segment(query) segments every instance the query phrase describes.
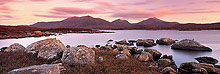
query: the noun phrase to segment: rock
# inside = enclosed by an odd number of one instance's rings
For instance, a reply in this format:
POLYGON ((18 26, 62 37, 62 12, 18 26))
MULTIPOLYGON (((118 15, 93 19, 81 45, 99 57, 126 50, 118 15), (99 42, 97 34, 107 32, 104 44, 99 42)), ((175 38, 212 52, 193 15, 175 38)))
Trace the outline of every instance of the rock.
POLYGON ((118 49, 113 49, 113 53, 117 54, 121 52, 118 51, 118 49))
POLYGON ((35 34, 39 36, 42 36, 44 34, 40 31, 34 31, 35 34))
POLYGON ((215 69, 214 65, 213 64, 201 63, 199 64, 203 67, 201 68, 205 68, 206 69, 208 73, 213 74, 216 72, 215 69))
POLYGON ((0 50, 1 51, 5 51, 5 49, 9 48, 7 47, 2 47, 0 50))
POLYGON ((121 45, 117 44, 112 47, 115 49, 117 48, 119 51, 123 51, 125 49, 129 49, 127 50, 133 49, 127 45, 121 45))
POLYGON ((170 67, 168 67, 164 68, 161 72, 163 74, 177 74, 177 73, 174 69, 170 67))
POLYGON ((201 74, 207 74, 209 73, 205 70, 207 69, 202 68, 202 67, 199 63, 193 62, 184 62, 186 63, 182 63, 180 66, 179 71, 178 69, 179 73, 180 74, 194 74, 192 73, 201 74))
POLYGON ((163 54, 158 51, 154 49, 145 49, 144 51, 148 52, 152 54, 155 61, 157 61, 161 56, 163 54))
POLYGON ((173 61, 173 56, 171 55, 164 55, 160 58, 165 59, 171 59, 169 60, 173 61))
POLYGON ((212 51, 212 49, 203 45, 202 45, 199 43, 193 40, 187 39, 185 39, 180 41, 176 43, 175 43, 170 47, 173 49, 186 50, 200 51, 212 51))
POLYGON ((103 57, 98 57, 97 61, 100 62, 102 62, 104 60, 103 57))
POLYGON ((84 47, 89 48, 85 45, 79 45, 76 47, 84 47))
POLYGON ((47 31, 43 34, 47 35, 51 35, 51 33, 47 31))
POLYGON ((18 43, 15 43, 9 46, 9 47, 4 50, 7 52, 21 52, 25 51, 25 47, 22 45, 18 43))
POLYGON ((175 43, 175 40, 173 40, 169 38, 162 38, 156 41, 156 43, 160 45, 171 45, 171 44, 175 43))
POLYGON ((61 61, 68 65, 74 66, 75 65, 83 66, 86 65, 94 65, 95 63, 95 51, 90 48, 82 47, 74 47, 67 49, 63 52, 63 57, 62 55, 61 61))
POLYGON ((110 39, 106 42, 112 42, 114 40, 110 39))
POLYGON ((116 54, 116 59, 128 59, 128 56, 124 54, 118 54, 117 56, 116 54))
POLYGON ((130 43, 138 42, 136 40, 128 40, 129 44, 130 43))
POLYGON ((126 49, 122 51, 124 52, 123 53, 127 55, 127 56, 131 56, 130 50, 126 49))
POLYGON ((11 71, 8 72, 8 74, 59 74, 66 69, 62 66, 62 63, 58 63, 60 64, 49 64, 37 65, 21 68, 15 69, 11 71))
POLYGON ((67 44, 66 48, 70 48, 72 46, 68 45, 67 44))
POLYGON ((100 50, 112 50, 114 49, 109 46, 102 46, 101 45, 100 50))
POLYGON ((220 74, 220 68, 215 68, 215 72, 216 71, 215 73, 217 74, 220 74))
POLYGON ((28 46, 27 47, 25 51, 29 53, 37 54, 37 57, 41 59, 48 60, 48 61, 51 60, 56 60, 60 58, 61 58, 62 54, 62 53, 66 48, 64 44, 59 40, 58 40, 55 38, 49 38, 44 40, 43 40, 35 42, 36 43, 33 43, 28 46))
POLYGON ((138 48, 134 47, 130 49, 131 56, 132 55, 139 54, 141 54, 137 52, 138 50, 138 48))
POLYGON ((220 65, 214 65, 215 68, 220 68, 220 65))
POLYGON ((128 40, 122 40, 118 42, 115 43, 118 44, 124 45, 128 45, 130 44, 126 41, 128 40))
POLYGON ((136 54, 135 57, 139 59, 138 60, 146 62, 152 60, 153 60, 153 58, 152 54, 148 53, 149 52, 142 51, 141 54, 136 54))
POLYGON ((95 45, 96 48, 99 48, 101 46, 99 45, 95 45))
POLYGON ((198 57, 194 59, 196 60, 200 63, 203 63, 214 64, 218 63, 218 60, 214 58, 210 57, 198 57))
POLYGON ((167 66, 171 65, 172 61, 169 59, 159 59, 158 62, 158 66, 162 67, 163 68, 167 67, 167 66))
POLYGON ((151 47, 157 45, 155 44, 153 39, 149 39, 141 40, 140 39, 138 40, 137 41, 136 45, 138 46, 151 47))

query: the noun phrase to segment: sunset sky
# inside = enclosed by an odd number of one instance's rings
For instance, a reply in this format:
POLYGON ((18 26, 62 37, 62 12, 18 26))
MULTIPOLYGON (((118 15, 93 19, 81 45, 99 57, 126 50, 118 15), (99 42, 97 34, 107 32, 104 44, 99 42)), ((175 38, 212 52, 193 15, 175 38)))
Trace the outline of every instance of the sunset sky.
POLYGON ((127 20, 132 23, 135 23, 145 19, 147 19, 151 17, 157 17, 163 20, 172 22, 173 21, 179 22, 182 23, 203 23, 220 22, 220 0, 0 0, 0 24, 5 25, 29 25, 37 22, 46 21, 55 21, 62 20, 68 17, 77 16, 84 16, 89 15, 91 16, 105 19, 111 22, 112 21, 118 19, 123 19, 127 20))

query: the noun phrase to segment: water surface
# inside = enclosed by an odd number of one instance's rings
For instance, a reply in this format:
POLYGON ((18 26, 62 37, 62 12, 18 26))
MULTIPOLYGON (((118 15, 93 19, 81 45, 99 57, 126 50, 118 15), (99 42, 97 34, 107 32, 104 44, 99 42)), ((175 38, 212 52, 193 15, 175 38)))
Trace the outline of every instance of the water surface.
MULTIPOLYGON (((183 62, 188 62, 195 61, 195 62, 197 61, 193 59, 196 57, 203 56, 210 56, 215 58, 219 60, 220 58, 220 31, 212 30, 205 31, 207 30, 201 31, 185 31, 167 30, 109 30, 107 31, 112 31, 116 33, 93 34, 83 33, 84 34, 80 33, 67 34, 59 36, 42 37, 34 38, 11 39, 8 39, 0 40, 0 47, 8 46, 13 43, 19 43, 25 46, 27 46, 32 43, 34 42, 48 38, 56 38, 60 40, 66 45, 76 46, 80 44, 83 44, 88 46, 93 47, 97 44, 104 45, 106 44, 107 40, 111 39, 116 40, 121 40, 125 39, 128 40, 147 39, 156 39, 154 40, 161 38, 171 38, 176 40, 189 39, 193 39, 213 49, 213 51, 211 52, 190 51, 176 50, 172 50, 170 46, 158 45, 153 47, 149 47, 149 48, 156 49, 164 54, 171 55, 175 56, 174 57, 175 62, 176 60, 177 65, 179 65, 183 62)), ((143 49, 143 47, 138 47, 141 49, 143 49)))

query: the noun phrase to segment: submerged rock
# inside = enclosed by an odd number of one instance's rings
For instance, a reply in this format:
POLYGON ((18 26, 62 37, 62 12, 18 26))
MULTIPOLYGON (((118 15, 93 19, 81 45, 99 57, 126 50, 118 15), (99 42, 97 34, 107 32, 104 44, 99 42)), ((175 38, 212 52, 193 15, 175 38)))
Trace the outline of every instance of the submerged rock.
POLYGON ((194 58, 200 63, 203 63, 214 64, 218 63, 218 60, 214 58, 210 57, 196 57, 198 58, 194 58))
POLYGON ((22 45, 18 43, 15 43, 9 46, 9 47, 4 50, 4 51, 9 52, 21 52, 25 51, 25 47, 22 45))
POLYGON ((61 61, 68 65, 77 65, 81 66, 86 65, 94 65, 95 63, 95 51, 90 48, 82 47, 73 47, 68 49, 66 49, 63 53, 63 57, 62 55, 61 61))
POLYGON ((25 51, 29 53, 37 54, 37 57, 45 60, 55 60, 61 57, 62 56, 62 52, 66 49, 65 45, 59 40, 58 40, 55 38, 49 38, 44 40, 43 40, 35 42, 36 43, 33 43, 28 46, 27 47, 25 51))
POLYGON ((193 40, 187 39, 183 39, 185 40, 182 40, 178 42, 173 44, 171 47, 173 49, 187 50, 200 51, 212 51, 212 49, 203 45, 202 45, 199 43, 193 40))
POLYGON ((171 45, 171 44, 175 43, 175 40, 173 40, 169 38, 162 38, 156 41, 156 43, 160 45, 171 45))
POLYGON ((137 40, 136 45, 138 46, 151 47, 157 45, 155 44, 153 39, 148 39, 140 40, 141 39, 137 40))
POLYGON ((15 69, 11 71, 8 72, 8 74, 59 74, 66 69, 62 66, 62 63, 58 63, 60 64, 49 64, 37 65, 21 68, 15 69))

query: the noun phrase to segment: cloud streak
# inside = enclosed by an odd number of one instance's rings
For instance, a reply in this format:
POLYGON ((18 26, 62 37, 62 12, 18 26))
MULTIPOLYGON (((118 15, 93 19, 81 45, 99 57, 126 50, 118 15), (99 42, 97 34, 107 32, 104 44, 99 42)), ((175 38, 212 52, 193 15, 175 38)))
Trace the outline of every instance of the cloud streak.
POLYGON ((55 12, 60 13, 72 14, 76 14, 74 15, 79 14, 77 15, 84 14, 95 14, 99 12, 94 10, 89 9, 85 9, 73 7, 58 7, 51 9, 55 12))
POLYGON ((66 16, 56 15, 43 15, 35 14, 34 16, 40 17, 53 18, 66 18, 70 16, 66 16))

